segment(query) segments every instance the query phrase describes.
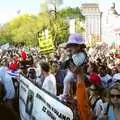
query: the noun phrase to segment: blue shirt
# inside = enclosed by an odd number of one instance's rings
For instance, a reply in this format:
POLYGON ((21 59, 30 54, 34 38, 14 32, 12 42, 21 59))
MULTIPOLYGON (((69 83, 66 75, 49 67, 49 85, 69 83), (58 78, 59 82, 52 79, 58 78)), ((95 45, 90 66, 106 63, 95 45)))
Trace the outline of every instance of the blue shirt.
POLYGON ((5 98, 3 99, 10 99, 14 98, 15 94, 15 91, 14 86, 12 81, 12 77, 7 73, 8 68, 4 66, 2 67, 0 67, 0 77, 2 81, 2 82, 4 85, 6 92, 5 98))
POLYGON ((63 82, 67 72, 67 70, 59 70, 56 74, 56 76, 55 74, 57 84, 59 84, 62 88, 63 86, 63 82))
MULTIPOLYGON (((108 117, 108 120, 117 120, 116 117, 116 116, 113 110, 113 106, 110 105, 108 111, 108 115, 107 113, 108 117)), ((107 111, 107 107, 108 103, 105 103, 104 107, 105 113, 107 111)))

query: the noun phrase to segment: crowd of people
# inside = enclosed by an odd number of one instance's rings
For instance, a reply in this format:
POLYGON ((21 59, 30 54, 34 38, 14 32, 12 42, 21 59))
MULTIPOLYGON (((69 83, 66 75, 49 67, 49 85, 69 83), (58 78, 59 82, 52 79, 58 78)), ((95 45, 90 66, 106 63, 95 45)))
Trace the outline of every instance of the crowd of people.
POLYGON ((65 104, 71 108, 74 114, 74 120, 120 120, 120 59, 115 58, 114 54, 108 53, 107 55, 100 50, 95 53, 94 55, 89 53, 87 49, 82 36, 78 33, 74 33, 69 36, 68 41, 63 47, 59 47, 55 52, 48 55, 41 54, 37 49, 25 49, 25 47, 10 47, 9 49, 0 51, 0 65, 1 63, 0 72, 0 99, 1 103, 4 102, 14 111, 19 107, 14 108, 13 104, 15 103, 18 105, 17 101, 19 96, 19 92, 18 88, 19 84, 19 74, 21 74, 28 78, 32 82, 39 87, 41 87, 47 91, 51 94, 58 97, 58 99, 65 103, 65 104))

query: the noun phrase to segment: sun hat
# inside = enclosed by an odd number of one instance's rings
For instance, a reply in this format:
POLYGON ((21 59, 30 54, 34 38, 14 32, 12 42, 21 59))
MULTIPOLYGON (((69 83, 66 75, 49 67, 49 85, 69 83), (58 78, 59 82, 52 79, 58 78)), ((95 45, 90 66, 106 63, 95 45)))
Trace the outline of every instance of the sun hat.
POLYGON ((67 48, 69 45, 81 45, 85 44, 85 42, 83 36, 82 36, 78 33, 73 33, 75 34, 71 34, 68 39, 68 41, 66 45, 67 48))

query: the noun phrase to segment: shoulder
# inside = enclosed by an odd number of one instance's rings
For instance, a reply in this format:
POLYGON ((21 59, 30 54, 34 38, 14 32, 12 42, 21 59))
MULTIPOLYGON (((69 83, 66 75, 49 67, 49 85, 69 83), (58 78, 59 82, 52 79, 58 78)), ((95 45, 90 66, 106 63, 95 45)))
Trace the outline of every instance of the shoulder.
POLYGON ((51 78, 55 79, 55 77, 52 73, 51 75, 50 73, 49 78, 51 78))
POLYGON ((102 99, 100 99, 96 102, 99 104, 105 105, 104 104, 103 102, 102 99))
POLYGON ((45 78, 45 81, 50 81, 48 82, 52 81, 55 81, 56 80, 54 75, 52 74, 51 74, 45 78))
POLYGON ((74 78, 74 74, 69 70, 68 70, 66 75, 65 78, 68 79, 73 79, 74 78))
POLYGON ((102 100, 103 99, 99 99, 96 103, 96 105, 94 106, 98 107, 102 107, 102 110, 104 108, 104 104, 102 100))

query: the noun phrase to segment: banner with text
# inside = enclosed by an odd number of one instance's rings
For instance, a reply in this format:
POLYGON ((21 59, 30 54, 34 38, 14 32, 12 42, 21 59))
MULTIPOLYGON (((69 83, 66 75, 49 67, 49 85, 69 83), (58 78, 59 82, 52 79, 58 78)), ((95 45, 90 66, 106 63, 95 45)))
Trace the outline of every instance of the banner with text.
POLYGON ((20 75, 20 83, 19 92, 20 90, 19 99, 19 104, 20 114, 21 120, 73 120, 73 113, 71 109, 59 101, 56 97, 51 95, 41 88, 39 88, 32 83, 27 79, 24 76, 20 75))

